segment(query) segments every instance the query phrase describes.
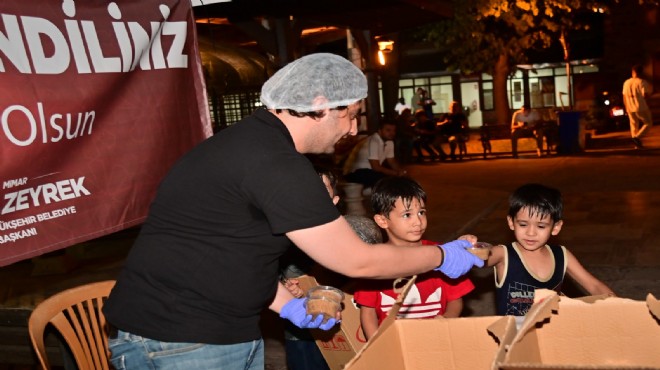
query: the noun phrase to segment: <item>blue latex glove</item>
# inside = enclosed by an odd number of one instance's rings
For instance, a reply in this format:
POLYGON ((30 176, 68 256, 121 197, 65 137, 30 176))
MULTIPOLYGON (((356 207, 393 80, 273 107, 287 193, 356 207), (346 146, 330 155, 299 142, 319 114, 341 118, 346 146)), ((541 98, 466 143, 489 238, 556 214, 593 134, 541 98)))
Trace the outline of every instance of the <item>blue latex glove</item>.
POLYGON ((337 320, 333 318, 328 319, 325 323, 322 323, 323 319, 323 315, 317 315, 314 319, 311 314, 307 314, 306 309, 306 298, 293 298, 283 306, 280 312, 280 317, 290 321, 295 325, 300 328, 329 330, 336 324, 337 320))
POLYGON ((443 263, 433 270, 439 271, 451 278, 457 278, 467 273, 473 266, 483 267, 484 261, 467 251, 466 248, 470 248, 472 245, 468 240, 456 240, 439 246, 443 250, 444 254, 443 263))

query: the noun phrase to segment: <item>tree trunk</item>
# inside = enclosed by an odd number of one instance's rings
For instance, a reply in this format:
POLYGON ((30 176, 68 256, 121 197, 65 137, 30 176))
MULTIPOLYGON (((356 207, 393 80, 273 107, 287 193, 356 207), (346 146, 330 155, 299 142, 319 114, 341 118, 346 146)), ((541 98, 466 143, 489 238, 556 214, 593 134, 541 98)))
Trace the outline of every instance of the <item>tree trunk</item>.
POLYGON ((502 54, 498 59, 495 66, 493 76, 493 87, 495 115, 498 124, 510 124, 510 112, 508 100, 507 84, 507 80, 509 73, 509 68, 506 54, 502 54))

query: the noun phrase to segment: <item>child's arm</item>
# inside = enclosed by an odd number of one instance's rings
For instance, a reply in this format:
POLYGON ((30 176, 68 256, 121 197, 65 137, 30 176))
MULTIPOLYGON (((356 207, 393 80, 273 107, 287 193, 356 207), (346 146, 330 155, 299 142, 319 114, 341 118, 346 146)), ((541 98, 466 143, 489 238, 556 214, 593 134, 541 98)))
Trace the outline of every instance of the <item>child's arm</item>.
POLYGON ((505 246, 500 244, 501 245, 494 245, 491 249, 491 251, 488 260, 485 261, 484 267, 488 267, 497 266, 504 261, 505 255, 505 246))
POLYGON ((445 312, 442 316, 446 318, 451 318, 460 317, 463 307, 463 302, 462 298, 457 298, 459 299, 452 300, 448 302, 447 301, 447 306, 445 312))
POLYGON ((604 283, 587 271, 570 251, 566 250, 567 264, 567 271, 568 275, 584 288, 590 295, 598 295, 605 294, 615 296, 615 293, 604 283))
POLYGON ((297 298, 302 298, 300 297, 304 296, 304 292, 300 286, 299 284, 299 280, 297 279, 286 279, 283 283, 284 285, 287 289, 293 296, 297 298))
POLYGON ((360 309, 360 318, 362 329, 364 333, 366 339, 369 340, 376 332, 378 328, 378 320, 375 308, 371 307, 361 306, 360 309))

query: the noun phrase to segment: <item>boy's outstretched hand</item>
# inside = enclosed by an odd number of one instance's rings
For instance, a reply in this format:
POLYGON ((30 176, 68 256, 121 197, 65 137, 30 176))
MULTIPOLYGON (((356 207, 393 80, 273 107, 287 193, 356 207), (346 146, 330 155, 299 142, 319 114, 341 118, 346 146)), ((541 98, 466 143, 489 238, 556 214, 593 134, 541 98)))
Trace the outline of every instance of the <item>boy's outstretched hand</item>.
POLYGON ((280 317, 290 321, 299 328, 328 330, 335 326, 337 321, 335 318, 331 318, 324 322, 323 323, 324 315, 318 315, 314 318, 311 314, 307 314, 305 302, 307 298, 294 298, 287 302, 282 308, 280 312, 280 317))
POLYGON ((439 271, 451 278, 457 278, 467 273, 473 266, 483 267, 484 261, 467 251, 466 248, 470 248, 473 244, 466 240, 457 240, 437 246, 443 250, 443 263, 433 270, 439 271))

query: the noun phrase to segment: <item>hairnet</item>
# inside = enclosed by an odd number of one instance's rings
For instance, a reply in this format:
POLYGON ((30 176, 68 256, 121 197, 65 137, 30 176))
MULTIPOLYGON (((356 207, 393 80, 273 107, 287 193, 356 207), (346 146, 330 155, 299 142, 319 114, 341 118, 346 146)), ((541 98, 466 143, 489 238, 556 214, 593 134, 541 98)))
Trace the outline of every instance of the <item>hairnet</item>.
POLYGON ((299 112, 308 112, 348 105, 367 97, 367 85, 366 78, 362 71, 345 58, 334 54, 326 53, 318 53, 305 56, 290 63, 278 71, 263 84, 260 101, 269 109, 290 109, 299 112), (318 97, 324 97, 327 101, 315 105, 313 100, 318 97))

